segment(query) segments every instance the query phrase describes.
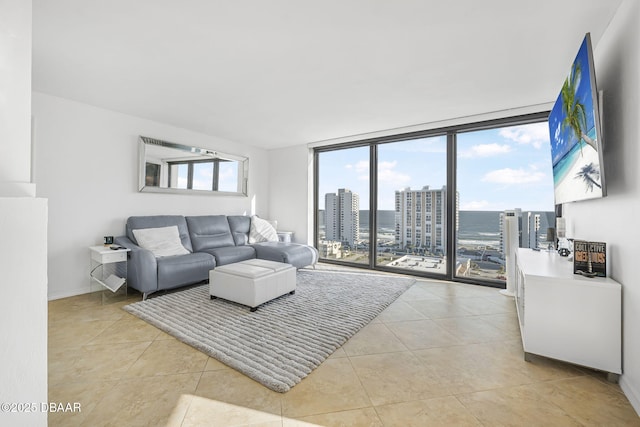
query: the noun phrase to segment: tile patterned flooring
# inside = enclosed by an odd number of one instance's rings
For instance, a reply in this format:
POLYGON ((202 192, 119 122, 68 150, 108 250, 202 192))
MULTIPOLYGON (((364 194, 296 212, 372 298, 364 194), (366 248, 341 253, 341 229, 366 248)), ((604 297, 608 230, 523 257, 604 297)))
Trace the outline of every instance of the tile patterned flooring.
MULTIPOLYGON (((592 426, 613 425, 640 426, 640 419, 618 386, 607 382, 604 374, 535 356, 532 362, 524 362, 513 299, 501 295, 494 289, 464 284, 419 280, 415 285, 288 393, 282 394, 272 391, 122 310, 123 302, 104 305, 94 297, 84 295, 49 302, 49 402, 81 402, 81 413, 49 413, 49 426, 242 426, 292 427, 297 426, 592 426)), ((141 299, 135 294, 128 302, 141 299)))

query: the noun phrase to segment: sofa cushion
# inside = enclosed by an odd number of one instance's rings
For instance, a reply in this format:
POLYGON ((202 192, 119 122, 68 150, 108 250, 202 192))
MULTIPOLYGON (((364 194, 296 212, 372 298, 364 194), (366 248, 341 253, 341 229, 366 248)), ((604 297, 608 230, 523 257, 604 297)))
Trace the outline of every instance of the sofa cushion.
POLYGON ((250 231, 251 218, 246 216, 234 215, 236 216, 229 216, 227 217, 232 235, 236 245, 246 245, 248 242, 249 231, 250 231))
POLYGON ((132 231, 135 237, 138 242, 139 246, 152 252, 156 258, 161 257, 180 255, 184 255, 190 252, 182 245, 177 226, 153 228, 135 229, 132 231))
POLYGON ((157 260, 157 290, 170 289, 177 287, 199 282, 208 279, 210 270, 214 269, 215 265, 215 261, 211 254, 203 253, 192 253, 187 255, 159 258, 157 260))
POLYGON ((216 261, 216 266, 224 265, 251 259, 256 258, 256 251, 252 246, 246 245, 239 246, 232 246, 210 249, 206 250, 206 252, 214 256, 216 261))
POLYGON ((194 252, 201 252, 211 249, 230 246, 234 246, 234 242, 226 215, 212 215, 210 216, 192 216, 186 217, 189 233, 193 247, 194 252))
POLYGON ((252 216, 251 221, 249 235, 249 242, 250 244, 262 242, 277 242, 279 239, 276 230, 269 221, 260 218, 256 216, 252 216))
POLYGON ((157 215, 155 216, 132 216, 127 219, 126 228, 126 235, 131 241, 137 245, 139 244, 133 233, 133 230, 140 229, 166 227, 175 225, 177 226, 181 242, 187 251, 192 252, 193 250, 186 221, 184 216, 176 215, 157 215))

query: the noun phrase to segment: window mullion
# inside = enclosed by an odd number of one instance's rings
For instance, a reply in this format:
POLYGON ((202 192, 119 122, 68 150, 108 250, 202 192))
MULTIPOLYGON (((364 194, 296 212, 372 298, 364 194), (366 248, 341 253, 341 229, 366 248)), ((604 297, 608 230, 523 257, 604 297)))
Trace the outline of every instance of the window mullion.
POLYGON ((212 187, 213 191, 218 191, 219 187, 219 179, 220 167, 219 165, 220 161, 218 160, 214 160, 213 163, 212 187))
POLYGON ((378 195, 377 166, 377 144, 372 144, 370 147, 370 163, 369 167, 370 175, 369 179, 370 183, 369 210, 369 267, 373 269, 376 265, 377 247, 377 193, 378 195))
POLYGON ((449 132, 447 135, 447 165, 446 220, 446 239, 447 243, 445 248, 447 259, 447 279, 451 280, 455 277, 456 253, 457 202, 456 173, 456 132, 449 132))
POLYGON ((188 166, 187 181, 187 189, 193 189, 193 179, 194 171, 193 162, 187 162, 188 166))

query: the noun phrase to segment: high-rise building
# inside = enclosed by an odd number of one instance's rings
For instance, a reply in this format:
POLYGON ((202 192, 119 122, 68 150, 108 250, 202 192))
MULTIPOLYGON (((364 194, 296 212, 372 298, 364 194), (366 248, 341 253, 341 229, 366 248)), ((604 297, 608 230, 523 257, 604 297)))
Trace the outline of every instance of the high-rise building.
MULTIPOLYGON (((409 246, 416 248, 422 248, 433 253, 444 253, 446 245, 447 191, 445 186, 440 189, 430 189, 428 185, 419 190, 413 190, 406 188, 395 192, 395 243, 403 248, 409 246)), ((458 221, 458 197, 456 193, 456 225, 458 221)))
POLYGON ((505 252, 506 244, 505 240, 506 236, 502 233, 505 214, 509 212, 513 213, 513 216, 517 217, 518 231, 518 246, 524 248, 538 248, 540 241, 540 230, 541 216, 537 213, 527 211, 523 212, 519 207, 515 209, 500 214, 501 245, 499 250, 504 254, 505 252))
POLYGON ((329 193, 325 194, 325 240, 332 241, 345 242, 352 246, 359 240, 359 195, 350 191, 349 189, 339 189, 337 193, 329 193))
POLYGON ((520 247, 531 248, 538 248, 540 242, 539 238, 540 232, 540 215, 532 212, 522 212, 522 215, 520 223, 521 231, 520 247))

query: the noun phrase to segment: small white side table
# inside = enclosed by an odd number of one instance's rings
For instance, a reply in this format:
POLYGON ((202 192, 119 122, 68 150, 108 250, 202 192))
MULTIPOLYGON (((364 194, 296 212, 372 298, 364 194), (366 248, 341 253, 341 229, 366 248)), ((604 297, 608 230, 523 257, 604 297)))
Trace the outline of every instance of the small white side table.
POLYGON ((114 250, 107 246, 89 246, 90 254, 90 295, 97 295, 101 296, 103 305, 106 301, 113 302, 117 300, 126 299, 127 295, 127 285, 126 281, 127 273, 127 255, 130 249, 120 249, 114 250))

